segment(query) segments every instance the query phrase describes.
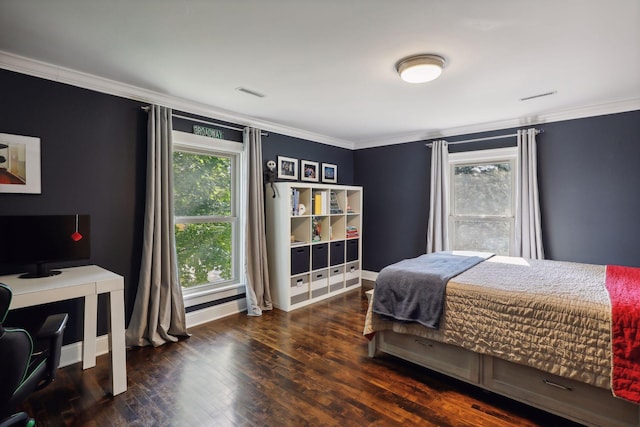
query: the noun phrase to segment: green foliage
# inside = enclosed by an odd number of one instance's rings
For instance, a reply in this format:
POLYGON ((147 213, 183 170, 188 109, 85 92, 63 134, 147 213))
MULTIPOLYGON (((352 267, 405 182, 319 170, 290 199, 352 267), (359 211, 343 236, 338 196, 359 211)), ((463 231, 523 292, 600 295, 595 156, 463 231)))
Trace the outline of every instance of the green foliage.
POLYGON ((174 196, 175 204, 174 208, 176 216, 230 216, 232 212, 231 207, 231 158, 183 152, 174 152, 174 196))
POLYGON ((189 223, 176 224, 175 233, 180 282, 184 288, 232 278, 232 224, 228 222, 206 222, 206 219, 196 217, 230 217, 232 213, 232 187, 231 183, 232 159, 225 157, 176 151, 173 158, 174 174, 174 214, 179 217, 189 217, 189 223))
POLYGON ((176 224, 175 229, 176 244, 180 281, 182 287, 190 287, 220 280, 230 279, 232 275, 231 267, 232 253, 232 228, 230 223, 198 223, 194 224, 176 224))

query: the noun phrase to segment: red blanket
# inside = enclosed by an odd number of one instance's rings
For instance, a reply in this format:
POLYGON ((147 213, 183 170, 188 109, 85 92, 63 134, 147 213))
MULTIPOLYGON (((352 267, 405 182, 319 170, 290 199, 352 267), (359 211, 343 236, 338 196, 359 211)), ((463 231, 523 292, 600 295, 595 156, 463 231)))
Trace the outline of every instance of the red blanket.
POLYGON ((611 386, 614 395, 636 403, 640 403, 640 268, 635 268, 609 265, 606 269, 606 287, 609 293, 612 307, 612 346, 613 358, 611 386))

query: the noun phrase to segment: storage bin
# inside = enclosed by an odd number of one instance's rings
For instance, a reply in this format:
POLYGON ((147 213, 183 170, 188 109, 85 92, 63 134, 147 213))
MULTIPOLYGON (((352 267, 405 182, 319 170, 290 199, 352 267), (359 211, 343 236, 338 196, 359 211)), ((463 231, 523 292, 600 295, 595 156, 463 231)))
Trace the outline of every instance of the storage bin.
POLYGON ((320 244, 313 245, 311 250, 312 254, 312 270, 316 270, 326 268, 328 265, 328 243, 320 244))
POLYGON ((310 264, 310 251, 309 246, 301 246, 297 247, 291 248, 291 275, 296 275, 302 273, 308 272, 310 264))
POLYGON ((347 264, 345 268, 345 280, 348 281, 354 279, 359 279, 360 277, 360 271, 359 262, 354 262, 347 264))
POLYGON ((358 260, 359 256, 359 239, 351 239, 346 241, 346 260, 347 262, 354 261, 358 260))
POLYGON ((314 271, 311 275, 311 288, 312 298, 327 294, 328 292, 328 270, 322 270, 320 271, 314 271))
POLYGON ((335 266, 330 268, 329 285, 331 293, 332 292, 342 289, 344 286, 344 266, 342 265, 340 266, 335 266))
POLYGON ((292 277, 290 280, 290 303, 295 304, 309 299, 309 275, 301 275, 303 276, 292 277))
POLYGON ((344 263, 345 256, 344 241, 336 241, 330 243, 330 264, 331 266, 344 263))

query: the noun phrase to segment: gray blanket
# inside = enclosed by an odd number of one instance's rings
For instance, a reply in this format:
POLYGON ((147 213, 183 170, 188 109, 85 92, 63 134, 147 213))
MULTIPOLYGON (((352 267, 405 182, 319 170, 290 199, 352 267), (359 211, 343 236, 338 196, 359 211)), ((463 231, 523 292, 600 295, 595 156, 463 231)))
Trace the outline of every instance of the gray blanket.
POLYGON ((453 277, 482 262, 484 258, 477 256, 466 256, 454 255, 450 252, 440 252, 422 255, 416 258, 406 259, 386 267, 379 273, 376 281, 373 305, 373 312, 401 321, 414 321, 431 328, 438 328, 443 309, 446 284, 453 277))

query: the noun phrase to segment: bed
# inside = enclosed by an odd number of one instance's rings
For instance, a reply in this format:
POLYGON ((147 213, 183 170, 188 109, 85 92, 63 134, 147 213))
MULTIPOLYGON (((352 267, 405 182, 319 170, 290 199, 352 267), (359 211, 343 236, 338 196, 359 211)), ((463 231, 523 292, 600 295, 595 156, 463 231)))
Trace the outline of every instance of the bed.
POLYGON ((436 327, 426 327, 429 322, 400 320, 381 314, 380 303, 374 313, 376 292, 385 297, 383 283, 403 280, 402 267, 390 272, 385 269, 380 272, 375 289, 369 292, 369 304, 363 333, 369 340, 369 356, 374 357, 377 352, 384 352, 575 421, 592 426, 640 426, 640 405, 612 396, 611 387, 612 357, 611 322, 611 302, 605 284, 606 266, 498 256, 484 256, 479 262, 451 278, 447 277, 441 313, 436 327))

